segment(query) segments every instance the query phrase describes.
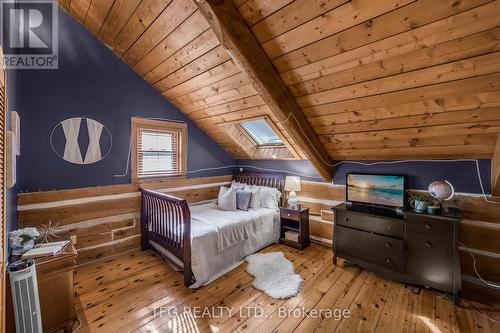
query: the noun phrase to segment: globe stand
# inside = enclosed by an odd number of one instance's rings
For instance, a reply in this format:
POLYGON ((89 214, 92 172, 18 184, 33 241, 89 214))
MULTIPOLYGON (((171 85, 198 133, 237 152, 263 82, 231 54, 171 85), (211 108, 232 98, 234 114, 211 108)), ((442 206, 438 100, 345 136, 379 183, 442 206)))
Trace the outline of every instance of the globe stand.
POLYGON ((442 211, 444 216, 453 217, 460 217, 461 213, 459 208, 455 206, 447 206, 442 209, 442 211))

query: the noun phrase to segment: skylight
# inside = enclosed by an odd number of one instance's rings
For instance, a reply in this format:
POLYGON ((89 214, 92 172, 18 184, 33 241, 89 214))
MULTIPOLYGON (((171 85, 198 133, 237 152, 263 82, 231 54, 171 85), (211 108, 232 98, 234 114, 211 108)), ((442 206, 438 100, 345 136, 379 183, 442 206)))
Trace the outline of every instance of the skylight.
POLYGON ((255 141, 259 145, 283 145, 282 141, 277 135, 267 122, 263 119, 259 119, 257 120, 241 122, 240 124, 246 131, 255 141))

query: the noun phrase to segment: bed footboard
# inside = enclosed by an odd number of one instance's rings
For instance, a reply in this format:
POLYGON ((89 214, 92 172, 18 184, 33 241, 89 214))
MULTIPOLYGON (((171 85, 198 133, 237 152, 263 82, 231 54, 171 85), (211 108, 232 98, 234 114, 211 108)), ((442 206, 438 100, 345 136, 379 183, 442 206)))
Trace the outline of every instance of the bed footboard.
POLYGON ((186 200, 181 199, 161 193, 144 189, 140 189, 142 198, 141 213, 141 248, 145 250, 151 247, 150 241, 155 242, 183 262, 184 284, 187 287, 194 283, 194 277, 192 273, 191 262, 191 220, 190 211, 186 200))

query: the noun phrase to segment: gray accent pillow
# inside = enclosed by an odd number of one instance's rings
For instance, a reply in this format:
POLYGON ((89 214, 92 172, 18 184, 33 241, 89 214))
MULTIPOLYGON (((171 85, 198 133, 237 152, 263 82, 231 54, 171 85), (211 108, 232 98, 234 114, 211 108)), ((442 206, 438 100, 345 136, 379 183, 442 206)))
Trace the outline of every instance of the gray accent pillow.
POLYGON ((246 191, 250 191, 252 194, 250 202, 249 208, 257 209, 260 208, 260 196, 261 188, 260 186, 252 185, 251 186, 247 185, 246 185, 244 189, 246 191))
POLYGON ((251 200, 252 192, 238 189, 236 189, 236 199, 237 209, 240 210, 244 211, 248 211, 249 205, 251 200))

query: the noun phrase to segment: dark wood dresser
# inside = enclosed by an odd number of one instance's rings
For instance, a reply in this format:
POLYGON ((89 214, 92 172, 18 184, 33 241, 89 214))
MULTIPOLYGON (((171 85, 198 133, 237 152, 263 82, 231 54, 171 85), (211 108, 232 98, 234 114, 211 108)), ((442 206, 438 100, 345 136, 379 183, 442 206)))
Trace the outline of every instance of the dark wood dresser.
POLYGON ((341 257, 366 269, 393 280, 405 283, 435 288, 453 294, 454 302, 458 302, 459 292, 461 288, 461 276, 457 237, 460 218, 440 215, 433 215, 408 211, 403 214, 399 215, 392 211, 361 206, 349 206, 342 204, 333 208, 335 216, 333 249, 334 255, 334 264, 337 264, 337 257, 341 257))
MULTIPOLYGON (((35 259, 41 312, 42 316, 42 326, 44 332, 55 332, 59 330, 66 332, 72 332, 73 326, 77 320, 77 317, 74 306, 74 288, 73 288, 77 251, 68 234, 66 233, 53 241, 70 240, 70 243, 63 248, 60 252, 53 256, 41 257, 35 259)), ((15 325, 13 308, 9 281, 7 281, 8 288, 7 293, 7 332, 15 332, 15 325)))

